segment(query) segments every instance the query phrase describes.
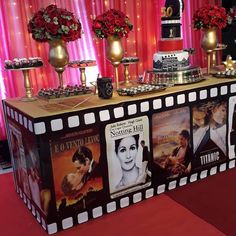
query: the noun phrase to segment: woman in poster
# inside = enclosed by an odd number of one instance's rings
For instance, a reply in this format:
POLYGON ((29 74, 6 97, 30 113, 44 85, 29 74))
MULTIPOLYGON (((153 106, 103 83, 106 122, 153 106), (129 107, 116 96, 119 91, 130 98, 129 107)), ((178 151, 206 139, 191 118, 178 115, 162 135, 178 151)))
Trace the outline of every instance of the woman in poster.
POLYGON ((118 159, 120 163, 122 174, 121 178, 119 182, 116 186, 116 190, 117 189, 127 186, 133 185, 139 183, 145 183, 147 174, 140 171, 140 169, 136 164, 136 160, 138 152, 139 136, 140 135, 132 135, 134 136, 123 137, 125 138, 115 140, 115 152, 118 159))
POLYGON ((227 110, 227 106, 225 101, 220 102, 214 103, 211 109, 210 129, 210 137, 213 142, 222 150, 225 155, 226 155, 226 120, 227 110))

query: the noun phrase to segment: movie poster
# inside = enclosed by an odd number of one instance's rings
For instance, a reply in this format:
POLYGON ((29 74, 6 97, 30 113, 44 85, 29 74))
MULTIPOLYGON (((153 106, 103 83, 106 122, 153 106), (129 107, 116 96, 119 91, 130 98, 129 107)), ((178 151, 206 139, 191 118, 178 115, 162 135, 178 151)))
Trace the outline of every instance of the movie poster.
POLYGON ((24 140, 25 155, 26 157, 27 172, 29 184, 29 187, 31 195, 31 200, 37 205, 39 209, 45 213, 45 215, 47 215, 49 202, 51 199, 51 194, 49 189, 43 189, 42 186, 42 181, 40 167, 40 160, 37 147, 35 138, 31 135, 29 134, 24 140))
POLYGON ((16 184, 21 191, 24 192, 31 200, 31 195, 29 185, 29 183, 27 171, 26 160, 24 148, 22 138, 22 134, 19 127, 11 122, 9 122, 9 131, 11 146, 11 153, 13 161, 14 172, 15 180, 16 184))
POLYGON ((154 114, 152 118, 152 131, 153 149, 154 167, 155 175, 162 181, 179 177, 190 173, 191 169, 192 153, 190 133, 190 110, 187 106, 182 108, 180 108, 154 114))
POLYGON ((236 96, 229 98, 229 117, 228 115, 229 133, 228 140, 229 146, 229 157, 230 159, 235 158, 236 154, 236 96))
POLYGON ((109 186, 111 198, 115 198, 146 187, 151 185, 151 167, 150 152, 149 129, 149 121, 147 116, 143 116, 141 117, 135 118, 122 121, 110 124, 106 126, 105 131, 107 150, 107 157, 109 180, 109 186))
POLYGON ((199 170, 217 163, 221 161, 226 159, 227 155, 226 142, 226 132, 227 102, 225 101, 215 100, 210 102, 200 103, 192 107, 193 136, 193 147, 194 153, 193 166, 195 170, 199 170))
POLYGON ((103 188, 102 176, 99 163, 100 159, 100 138, 98 128, 92 128, 64 134, 57 139, 53 138, 50 142, 50 149, 52 162, 54 183, 55 189, 57 210, 59 211, 59 215, 64 216, 69 212, 74 210, 79 211, 90 207, 97 202, 100 193, 103 188))

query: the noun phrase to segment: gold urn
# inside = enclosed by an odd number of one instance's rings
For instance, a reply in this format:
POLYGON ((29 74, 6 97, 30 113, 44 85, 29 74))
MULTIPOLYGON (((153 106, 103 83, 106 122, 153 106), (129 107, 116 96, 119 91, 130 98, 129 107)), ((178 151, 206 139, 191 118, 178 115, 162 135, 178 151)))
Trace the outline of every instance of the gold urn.
POLYGON ((59 83, 60 87, 63 87, 63 82, 62 73, 64 72, 65 68, 69 61, 69 56, 66 45, 66 42, 60 39, 56 39, 49 41, 49 63, 54 67, 56 72, 58 73, 59 83))
POLYGON ((107 38, 107 42, 106 55, 107 59, 109 60, 114 67, 115 69, 115 75, 116 89, 120 88, 119 87, 118 69, 118 67, 120 64, 124 54, 124 52, 120 38, 112 36, 110 36, 107 38))

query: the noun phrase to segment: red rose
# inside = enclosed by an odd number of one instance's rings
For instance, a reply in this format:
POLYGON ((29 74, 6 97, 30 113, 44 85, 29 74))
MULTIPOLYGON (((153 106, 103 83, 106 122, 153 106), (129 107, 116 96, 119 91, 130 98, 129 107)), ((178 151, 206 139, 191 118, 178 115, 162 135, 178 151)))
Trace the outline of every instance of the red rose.
POLYGON ((39 15, 34 19, 34 21, 35 25, 40 28, 43 28, 44 27, 46 22, 45 21, 43 17, 39 15))
POLYGON ((53 35, 56 35, 58 33, 59 25, 54 24, 53 22, 50 22, 46 24, 46 27, 47 31, 53 35))
POLYGON ((51 14, 53 12, 57 10, 57 9, 56 5, 54 5, 52 4, 48 6, 45 10, 45 11, 47 14, 51 14))
POLYGON ((101 22, 100 24, 97 20, 97 22, 95 22, 94 26, 93 24, 94 28, 95 29, 100 29, 102 27, 101 22))
POLYGON ((81 35, 80 34, 78 31, 70 30, 69 30, 68 34, 64 34, 62 37, 62 39, 66 41, 66 42, 73 41, 79 38, 80 38, 81 35))

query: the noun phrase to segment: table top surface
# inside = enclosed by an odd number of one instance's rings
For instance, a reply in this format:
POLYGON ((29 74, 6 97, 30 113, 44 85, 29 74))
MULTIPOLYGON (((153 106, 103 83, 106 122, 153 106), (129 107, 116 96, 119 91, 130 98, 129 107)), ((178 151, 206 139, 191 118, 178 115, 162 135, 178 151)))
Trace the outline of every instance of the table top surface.
POLYGON ((11 106, 18 109, 22 112, 29 115, 33 118, 45 117, 64 113, 85 110, 91 108, 103 107, 109 105, 113 105, 125 102, 135 101, 145 99, 156 97, 156 98, 167 95, 194 89, 204 88, 208 86, 217 85, 228 83, 236 81, 236 79, 215 78, 207 76, 206 79, 197 83, 188 84, 169 87, 165 90, 148 94, 136 96, 120 96, 114 91, 112 98, 108 99, 102 99, 97 96, 99 95, 89 94, 83 95, 58 99, 52 99, 48 100, 39 98, 35 101, 31 102, 24 102, 19 99, 21 98, 7 99, 4 101, 11 106))

